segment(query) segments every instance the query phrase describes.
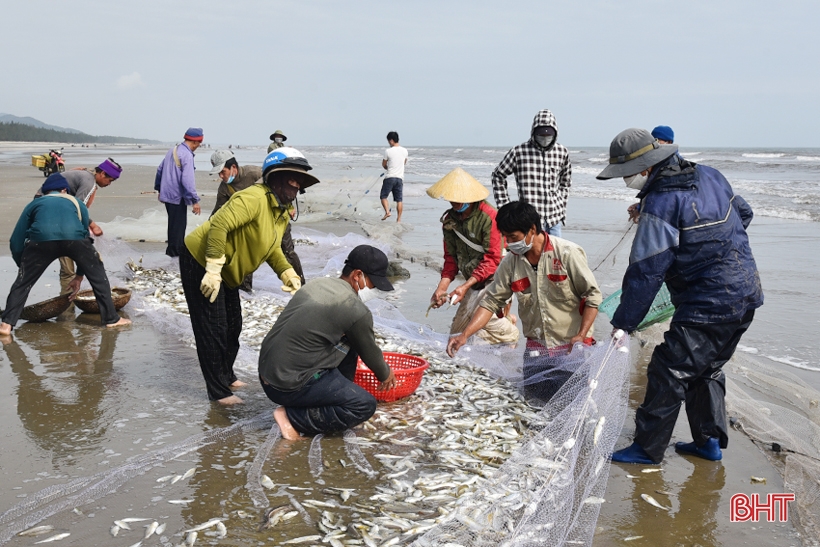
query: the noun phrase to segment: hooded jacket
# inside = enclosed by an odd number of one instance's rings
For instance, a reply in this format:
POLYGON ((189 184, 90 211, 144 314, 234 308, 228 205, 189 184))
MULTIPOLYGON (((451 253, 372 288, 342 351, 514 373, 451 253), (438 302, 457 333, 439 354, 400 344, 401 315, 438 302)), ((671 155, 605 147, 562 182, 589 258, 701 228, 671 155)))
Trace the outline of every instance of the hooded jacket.
POLYGON ((498 208, 510 202, 506 179, 511 173, 515 176, 519 199, 534 205, 546 229, 565 220, 568 194, 571 183, 571 165, 568 149, 557 142, 558 130, 553 114, 549 110, 545 109, 538 112, 533 121, 529 140, 511 149, 502 160, 492 173, 493 194, 498 208), (534 138, 535 127, 548 126, 555 130, 556 136, 552 144, 546 148, 539 147, 534 138))
POLYGON ((665 280, 676 310, 672 321, 705 324, 740 320, 747 311, 763 305, 763 294, 759 276, 746 231, 753 217, 752 209, 742 197, 735 195, 728 181, 715 169, 690 162, 674 155, 653 167, 648 181, 637 197, 642 200, 640 219, 623 282, 621 300, 611 322, 614 327, 633 332, 646 315, 661 285, 665 280))

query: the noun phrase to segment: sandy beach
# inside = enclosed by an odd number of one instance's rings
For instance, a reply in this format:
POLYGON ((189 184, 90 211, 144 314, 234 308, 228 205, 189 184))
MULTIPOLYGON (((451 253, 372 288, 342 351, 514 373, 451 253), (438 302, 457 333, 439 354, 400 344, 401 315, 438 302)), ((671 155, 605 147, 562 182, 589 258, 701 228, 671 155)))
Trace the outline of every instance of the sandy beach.
MULTIPOLYGON (((129 305, 123 311, 135 324, 122 330, 101 330, 97 318, 82 316, 39 324, 20 322, 14 332, 14 341, 0 351, 0 416, 4 440, 0 458, 0 513, 41 490, 121 465, 130 457, 270 411, 271 406, 251 372, 242 371, 249 386, 241 391, 247 404, 229 409, 208 403, 193 346, 157 329, 129 305)), ((727 546, 808 545, 795 526, 795 510, 787 523, 730 523, 730 497, 737 493, 783 493, 783 480, 768 458, 779 458, 734 429, 722 462, 710 462, 679 456, 670 447, 660 472, 642 474, 639 467, 612 465, 593 545, 633 545, 727 546), (640 498, 648 493, 671 510, 655 509, 640 498), (765 483, 752 483, 751 476, 767 478, 765 483)), ((246 478, 239 463, 251 459, 267 433, 262 428, 184 455, 127 483, 115 493, 86 506, 62 512, 47 522, 72 533, 61 545, 131 544, 141 538, 139 531, 118 539, 108 536, 111 520, 125 516, 163 518, 179 529, 248 507, 242 493, 246 478), (195 467, 199 470, 189 482, 171 486, 154 482, 161 476, 195 467), (170 505, 164 501, 175 498, 196 500, 190 504, 170 505)), ((624 230, 625 202, 570 197, 571 221, 563 236, 582 245, 590 257, 600 257, 624 230)), ((89 214, 104 227, 119 217, 141 218, 145 210, 158 205, 152 189, 154 168, 129 165, 120 180, 98 192, 89 214)), ((816 223, 756 218, 749 233, 765 286, 774 285, 783 263, 784 238, 797 239, 817 249, 816 223)), ((428 300, 439 277, 432 264, 403 261, 412 276, 402 283, 401 311, 407 319, 446 333, 452 313, 437 312, 425 317, 428 300)), ((44 178, 32 167, 0 164, 0 241, 7 242, 19 215, 44 178)), ((306 464, 309 443, 277 446, 267 463, 273 467, 266 472, 276 481, 311 487, 314 481, 306 464)), ((770 334, 767 325, 787 323, 799 298, 787 292, 770 294, 744 344, 762 347, 770 334)), ((631 443, 634 410, 642 400, 649 349, 635 340, 632 347, 638 357, 630 378, 630 410, 617 447, 631 443)), ((419 211, 430 208, 431 201, 418 198, 406 202, 404 217, 414 230, 398 237, 441 238, 439 228, 419 211)), ((284 537, 256 533, 255 522, 232 518, 230 537, 218 544, 249 545, 281 541, 284 537)), ((343 487, 365 488, 360 477, 335 462, 322 478, 324 482, 343 487)), ((330 233, 364 233, 357 223, 327 220, 294 225, 295 236, 302 227, 330 233)), ((32 291, 29 304, 54 296, 59 287, 56 262, 32 291)), ((201 168, 197 173, 204 220, 214 205, 217 183, 201 168)), ((4 299, 17 271, 5 243, 0 246, 0 284, 4 299)), ((617 261, 599 281, 606 295, 616 289, 620 280, 614 272, 625 267, 628 245, 617 252, 617 261)), ((325 460, 337 462, 345 457, 341 437, 325 438, 325 460)), ((682 411, 672 441, 690 441, 685 415, 682 411)), ((819 266, 817 256, 808 256, 791 275, 801 276, 819 266)), ((133 241, 135 253, 159 253, 162 243, 133 241)), ((816 387, 818 380, 814 371, 788 369, 816 387)), ((595 326, 599 339, 609 332, 607 317, 599 316, 595 326)), ((312 531, 296 521, 286 537, 306 535, 312 531)), ((817 328, 817 312, 800 326, 810 336, 817 328)), ((8 545, 29 545, 32 539, 15 537, 8 545)), ((107 263, 107 268, 117 272, 123 265, 107 263)))

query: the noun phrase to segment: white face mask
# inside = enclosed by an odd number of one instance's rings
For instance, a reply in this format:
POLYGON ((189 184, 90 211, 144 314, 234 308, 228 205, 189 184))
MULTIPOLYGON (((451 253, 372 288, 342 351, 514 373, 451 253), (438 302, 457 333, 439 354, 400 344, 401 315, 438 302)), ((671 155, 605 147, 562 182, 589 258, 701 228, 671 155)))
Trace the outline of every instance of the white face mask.
POLYGON ((358 295, 362 301, 365 303, 372 299, 380 297, 381 291, 367 287, 366 278, 362 277, 361 281, 357 281, 357 284, 361 287, 358 291, 358 295))
POLYGON ((549 147, 554 141, 554 137, 549 135, 541 136, 537 135, 534 137, 537 144, 542 147, 545 148, 549 147))
POLYGON ((275 137, 277 138, 274 138, 274 142, 278 144, 281 144, 283 141, 283 139, 279 137, 275 137))
POLYGON ((526 243, 526 234, 524 239, 514 242, 508 242, 507 247, 510 252, 516 255, 523 255, 527 253, 532 247, 534 241, 534 237, 530 244, 526 243))
POLYGON ((640 191, 645 185, 648 179, 648 175, 643 175, 639 172, 638 174, 624 178, 625 183, 627 187, 640 191))

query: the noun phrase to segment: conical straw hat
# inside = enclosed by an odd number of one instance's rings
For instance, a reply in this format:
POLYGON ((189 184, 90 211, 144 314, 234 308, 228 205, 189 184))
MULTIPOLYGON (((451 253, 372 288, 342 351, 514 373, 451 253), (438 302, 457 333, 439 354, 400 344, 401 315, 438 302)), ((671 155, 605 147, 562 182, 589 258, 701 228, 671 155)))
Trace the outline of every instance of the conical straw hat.
POLYGON ((472 203, 482 201, 489 196, 489 191, 480 183, 468 173, 459 167, 449 173, 427 190, 427 194, 434 199, 444 199, 448 201, 459 203, 472 203))

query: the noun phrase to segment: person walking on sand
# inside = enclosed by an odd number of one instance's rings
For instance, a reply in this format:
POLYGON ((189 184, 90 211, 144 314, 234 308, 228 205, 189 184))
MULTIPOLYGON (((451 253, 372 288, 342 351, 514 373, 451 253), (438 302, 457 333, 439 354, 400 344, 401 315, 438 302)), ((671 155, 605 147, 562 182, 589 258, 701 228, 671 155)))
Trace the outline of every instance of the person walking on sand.
POLYGON ((727 180, 717 170, 688 161, 677 154, 677 145, 661 144, 646 130, 633 128, 622 131, 610 143, 610 163, 596 178, 603 180, 623 177, 627 186, 637 190, 641 203, 640 220, 623 280, 620 304, 611 319, 612 327, 632 333, 646 315, 662 283, 666 283, 675 312, 663 342, 655 347, 647 371, 646 397, 635 415, 636 429, 632 445, 612 453, 612 461, 624 463, 657 464, 661 462, 672 435, 683 400, 694 442, 674 444, 676 451, 713 461, 722 460, 722 449, 729 445, 725 405, 725 376, 722 367, 732 356, 741 338, 753 321, 755 310, 762 306, 764 298, 759 276, 746 230, 753 218, 753 210, 743 198, 735 194, 727 180))
POLYGON ((262 181, 234 194, 214 215, 185 238, 180 255, 180 275, 188 307, 200 365, 210 399, 224 405, 231 405, 244 402, 230 390, 246 385, 234 375, 233 367, 239 348, 239 338, 242 327, 242 317, 238 287, 246 276, 254 271, 263 263, 267 263, 281 279, 283 291, 294 295, 302 286, 299 276, 286 258, 281 247, 283 235, 290 220, 291 204, 300 191, 320 181, 308 172, 312 168, 302 153, 290 147, 282 147, 267 155, 262 167, 262 181))
POLYGON ((269 144, 267 152, 269 153, 273 151, 278 148, 286 146, 284 143, 287 141, 287 138, 282 131, 278 129, 273 133, 269 137, 272 142, 269 144))
MULTIPOLYGON (((485 201, 490 192, 467 172, 460 168, 456 168, 426 191, 431 198, 449 200, 451 207, 441 217, 444 245, 444 265, 439 283, 431 298, 431 307, 438 308, 448 301, 459 306, 451 325, 450 334, 456 334, 464 330, 486 292, 486 288, 491 282, 501 260, 501 235, 495 224, 496 210, 485 201), (466 282, 448 294, 447 289, 460 271, 466 282)), ((485 326, 476 333, 488 343, 515 344, 519 338, 519 331, 508 315, 501 317, 492 316, 485 326)))
POLYGON ((381 220, 385 220, 392 215, 389 206, 388 197, 392 192, 397 211, 397 223, 401 222, 401 218, 403 210, 403 184, 404 172, 408 157, 408 151, 403 147, 399 145, 399 136, 396 131, 392 131, 387 134, 387 140, 390 146, 385 152, 385 156, 382 162, 382 166, 386 171, 380 194, 380 200, 385 213, 381 220))
POLYGON ((576 244, 564 239, 551 236, 541 228, 540 216, 532 204, 521 201, 513 201, 499 208, 495 219, 498 229, 507 242, 509 252, 500 264, 486 294, 469 323, 462 333, 449 339, 446 351, 452 358, 457 351, 516 295, 524 334, 527 338, 523 367, 524 395, 547 402, 575 372, 584 359, 575 357, 573 349, 576 344, 593 345, 593 326, 602 297, 594 275, 588 265, 584 250, 576 244))
MULTIPOLYGON (((108 158, 92 170, 80 167, 62 173, 69 185, 68 193, 90 208, 94 200, 98 188, 106 188, 115 180, 119 178, 122 172, 122 167, 111 158, 108 158)), ((75 275, 75 264, 68 256, 59 258, 60 266, 60 276, 61 294, 68 294, 68 286, 75 275)), ((98 237, 103 235, 103 230, 91 219, 88 227, 92 235, 98 237)), ((43 195, 40 188, 34 197, 39 197, 43 195)))
POLYGON ((496 204, 499 208, 510 202, 507 187, 507 177, 514 173, 519 199, 532 204, 540 215, 543 229, 553 236, 561 237, 561 225, 565 224, 567 202, 572 172, 568 149, 557 142, 558 129, 554 116, 550 110, 544 109, 537 113, 533 121, 529 140, 511 149, 502 160, 492 173, 493 192, 496 204))
POLYGON ((204 137, 203 130, 199 128, 191 127, 185 133, 183 142, 170 149, 156 171, 154 190, 159 192, 159 201, 165 204, 168 217, 168 243, 165 254, 172 257, 178 257, 182 249, 187 225, 187 207, 191 206, 193 214, 199 215, 201 211, 199 203, 200 199, 196 191, 195 178, 194 153, 202 143, 204 137))
POLYGON ((41 197, 30 202, 23 211, 11 236, 10 245, 12 256, 19 269, 18 274, 11 288, 0 326, 0 335, 9 336, 19 318, 31 289, 52 262, 65 255, 77 263, 77 273, 69 284, 72 299, 76 296, 84 277, 87 276, 100 309, 102 324, 110 328, 130 324, 130 320, 119 317, 114 307, 110 285, 102 262, 89 236, 90 221, 87 206, 68 193, 70 186, 63 173, 58 173, 48 176, 41 188, 41 197))
POLYGON ((296 293, 279 317, 262 343, 258 366, 261 385, 269 399, 282 406, 275 409, 274 417, 285 439, 296 440, 301 436, 344 431, 369 419, 376 411, 376 399, 364 389, 353 382, 359 355, 380 381, 379 391, 395 388, 396 379, 375 340, 372 314, 364 303, 378 291, 392 291, 393 287, 387 278, 388 259, 383 252, 369 245, 360 245, 349 253, 340 277, 316 279, 296 293))

